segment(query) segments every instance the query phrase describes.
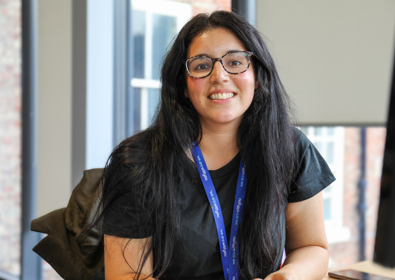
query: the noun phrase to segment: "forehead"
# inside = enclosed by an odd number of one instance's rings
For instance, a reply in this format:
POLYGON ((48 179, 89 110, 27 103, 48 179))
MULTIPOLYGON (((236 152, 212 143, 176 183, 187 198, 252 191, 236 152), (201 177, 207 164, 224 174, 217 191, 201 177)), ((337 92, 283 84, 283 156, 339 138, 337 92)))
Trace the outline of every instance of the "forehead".
POLYGON ((208 55, 212 57, 219 57, 232 50, 236 50, 247 51, 243 44, 234 33, 224 28, 213 28, 205 31, 193 39, 191 44, 188 50, 188 57, 199 55, 208 55))

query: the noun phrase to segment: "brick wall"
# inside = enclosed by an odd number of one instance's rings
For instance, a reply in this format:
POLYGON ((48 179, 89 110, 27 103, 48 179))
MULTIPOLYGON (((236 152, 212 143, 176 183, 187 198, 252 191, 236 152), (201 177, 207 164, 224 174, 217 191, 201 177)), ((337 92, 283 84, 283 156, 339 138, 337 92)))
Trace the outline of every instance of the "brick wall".
MULTIPOLYGON (((360 163, 360 156, 361 152, 360 141, 360 128, 349 128, 345 129, 345 161, 344 166, 345 170, 344 185, 344 215, 343 219, 344 225, 351 230, 351 237, 347 242, 343 242, 330 245, 330 269, 340 268, 359 261, 359 226, 360 216, 357 208, 359 197, 358 183, 361 174, 360 163)), ((376 127, 371 127, 366 130, 366 178, 367 182, 366 195, 366 202, 367 206, 366 215, 366 252, 365 256, 367 260, 373 260, 373 255, 379 197, 381 172, 386 132, 386 128, 376 127)))
POLYGON ((374 244, 376 231, 377 216, 379 203, 380 189, 381 176, 385 142, 386 132, 386 128, 367 128, 367 164, 366 168, 367 172, 367 184, 366 199, 367 203, 366 220, 366 257, 369 261, 373 259, 374 244))
POLYGON ((21 23, 20 19, 21 11, 21 0, 0 0, 0 269, 15 274, 20 274, 20 268, 19 262, 20 254, 20 222, 21 212, 20 201, 21 179, 21 81, 21 23))

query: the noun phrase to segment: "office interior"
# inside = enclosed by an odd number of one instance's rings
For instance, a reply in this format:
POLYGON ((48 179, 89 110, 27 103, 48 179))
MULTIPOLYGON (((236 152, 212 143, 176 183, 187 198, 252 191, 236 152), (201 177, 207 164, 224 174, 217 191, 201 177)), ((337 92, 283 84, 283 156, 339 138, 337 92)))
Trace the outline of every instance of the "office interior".
POLYGON ((338 180, 324 195, 327 234, 330 247, 330 268, 338 268, 363 260, 372 260, 373 252, 380 182, 393 63, 395 31, 395 2, 386 0, 351 0, 347 1, 285 0, 228 1, 222 0, 145 0, 116 1, 98 0, 1 0, 0 6, 0 279, 61 279, 31 249, 43 236, 30 231, 31 220, 52 211, 66 206, 72 191, 81 178, 84 170, 103 167, 112 149, 123 139, 150 125, 159 98, 160 82, 158 73, 161 59, 175 34, 188 19, 199 12, 208 12, 218 9, 230 10, 235 6, 262 33, 274 59, 282 81, 295 106, 297 113, 295 122, 317 147, 329 163, 338 180), (361 203, 361 189, 365 191, 361 203), (361 214, 364 222, 361 226, 361 214))

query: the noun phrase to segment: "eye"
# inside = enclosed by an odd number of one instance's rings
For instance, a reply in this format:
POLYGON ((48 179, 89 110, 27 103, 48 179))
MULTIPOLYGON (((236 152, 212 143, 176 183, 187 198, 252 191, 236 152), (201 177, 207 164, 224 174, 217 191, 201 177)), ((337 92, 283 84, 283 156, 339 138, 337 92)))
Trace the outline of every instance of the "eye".
POLYGON ((201 63, 199 64, 195 66, 194 65, 194 70, 197 71, 203 71, 208 69, 211 67, 206 63, 201 63))
POLYGON ((245 66, 245 61, 244 61, 241 59, 232 59, 226 62, 226 67, 230 69, 237 69, 244 68, 245 66))
POLYGON ((197 57, 189 61, 189 63, 188 68, 193 72, 207 72, 211 70, 212 66, 212 62, 210 58, 204 57, 197 57))
POLYGON ((223 57, 224 66, 228 68, 231 71, 239 71, 239 69, 246 67, 248 64, 248 60, 244 54, 243 52, 233 52, 228 54, 223 57))
POLYGON ((239 60, 232 60, 228 62, 228 65, 234 67, 239 66, 243 64, 243 62, 239 60))

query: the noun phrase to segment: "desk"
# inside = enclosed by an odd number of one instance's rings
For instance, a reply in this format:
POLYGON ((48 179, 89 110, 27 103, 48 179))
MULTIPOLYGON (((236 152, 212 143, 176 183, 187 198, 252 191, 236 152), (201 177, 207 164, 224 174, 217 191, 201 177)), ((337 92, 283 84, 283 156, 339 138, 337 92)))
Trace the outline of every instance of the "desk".
MULTIPOLYGON (((339 269, 335 269, 338 270, 351 269, 359 271, 364 272, 375 274, 382 276, 384 276, 395 279, 395 269, 392 269, 381 266, 371 261, 365 261, 358 263, 339 269)), ((324 280, 335 279, 330 277, 327 277, 322 280, 324 280)))

